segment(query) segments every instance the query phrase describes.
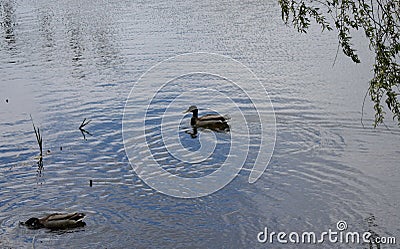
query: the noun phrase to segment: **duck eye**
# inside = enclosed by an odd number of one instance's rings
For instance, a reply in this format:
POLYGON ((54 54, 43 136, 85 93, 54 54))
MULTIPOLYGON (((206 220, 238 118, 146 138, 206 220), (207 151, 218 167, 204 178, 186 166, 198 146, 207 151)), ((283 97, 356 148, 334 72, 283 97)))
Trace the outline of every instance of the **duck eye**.
POLYGON ((31 226, 35 226, 37 224, 37 220, 35 219, 30 219, 26 222, 25 223, 26 225, 31 226))

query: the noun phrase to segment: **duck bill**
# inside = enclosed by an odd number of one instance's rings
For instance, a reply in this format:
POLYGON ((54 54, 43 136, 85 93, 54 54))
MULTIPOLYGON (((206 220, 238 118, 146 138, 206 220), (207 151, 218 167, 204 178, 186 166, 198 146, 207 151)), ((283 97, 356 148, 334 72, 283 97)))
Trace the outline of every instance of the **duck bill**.
POLYGON ((190 111, 190 109, 187 110, 182 112, 184 114, 191 112, 190 111))

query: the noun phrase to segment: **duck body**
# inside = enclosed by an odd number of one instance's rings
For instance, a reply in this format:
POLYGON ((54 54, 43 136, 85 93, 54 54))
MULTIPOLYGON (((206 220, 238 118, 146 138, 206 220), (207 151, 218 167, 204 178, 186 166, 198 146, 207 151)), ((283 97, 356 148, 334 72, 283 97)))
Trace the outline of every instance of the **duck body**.
POLYGON ((193 127, 200 128, 211 129, 211 130, 223 132, 224 131, 229 131, 229 126, 227 122, 228 118, 224 116, 217 114, 207 114, 203 116, 199 117, 198 114, 198 108, 195 106, 190 106, 188 110, 184 113, 192 112, 194 114, 193 115, 191 119, 191 124, 193 127))
POLYGON ((81 213, 54 213, 41 218, 37 218, 33 217, 29 219, 25 222, 21 222, 21 224, 26 226, 31 229, 35 229, 46 228, 54 230, 59 229, 67 229, 72 228, 83 227, 87 224, 81 220, 85 219, 85 214, 81 213))

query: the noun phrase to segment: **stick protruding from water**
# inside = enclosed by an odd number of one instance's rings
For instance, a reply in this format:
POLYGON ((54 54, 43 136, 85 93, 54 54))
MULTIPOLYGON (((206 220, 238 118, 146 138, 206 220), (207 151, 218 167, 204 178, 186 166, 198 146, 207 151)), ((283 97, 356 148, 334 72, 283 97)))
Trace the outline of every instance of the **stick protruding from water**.
POLYGON ((40 153, 40 157, 44 156, 43 155, 43 150, 42 135, 41 137, 39 126, 37 129, 36 126, 34 124, 32 116, 30 115, 31 120, 35 133, 38 145, 39 145, 40 153))

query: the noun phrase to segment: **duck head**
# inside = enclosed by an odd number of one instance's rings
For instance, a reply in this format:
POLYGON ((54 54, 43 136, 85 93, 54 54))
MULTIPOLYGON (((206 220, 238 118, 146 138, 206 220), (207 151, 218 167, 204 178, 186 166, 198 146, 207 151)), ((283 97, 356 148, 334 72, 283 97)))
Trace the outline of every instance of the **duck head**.
POLYGON ((25 225, 29 228, 34 229, 38 229, 43 227, 43 226, 38 218, 35 218, 33 217, 27 220, 27 221, 23 223, 25 225))
POLYGON ((187 110, 182 113, 187 113, 191 112, 195 113, 193 112, 198 112, 198 108, 195 106, 193 105, 189 107, 188 110, 187 110))

